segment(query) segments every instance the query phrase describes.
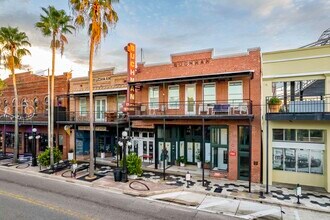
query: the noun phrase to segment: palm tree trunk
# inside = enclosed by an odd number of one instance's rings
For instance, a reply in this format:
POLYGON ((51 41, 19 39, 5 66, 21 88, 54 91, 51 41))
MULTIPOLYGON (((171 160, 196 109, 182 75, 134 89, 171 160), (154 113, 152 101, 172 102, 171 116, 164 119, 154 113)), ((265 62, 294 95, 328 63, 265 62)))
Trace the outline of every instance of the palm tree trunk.
POLYGON ((50 110, 50 142, 49 140, 50 148, 50 165, 53 166, 54 164, 54 157, 53 152, 54 144, 53 139, 54 141, 54 102, 55 104, 54 96, 55 90, 54 86, 55 74, 55 54, 56 56, 55 34, 53 34, 52 47, 52 67, 51 86, 51 91, 50 110))
POLYGON ((94 177, 94 116, 93 89, 93 64, 94 52, 94 48, 95 44, 93 35, 92 33, 90 40, 90 47, 89 66, 89 107, 90 127, 90 156, 89 173, 89 177, 92 178, 94 177))
POLYGON ((14 52, 12 51, 11 61, 10 66, 11 71, 13 80, 14 93, 15 99, 15 113, 14 132, 14 150, 13 161, 15 164, 18 160, 19 148, 19 142, 18 137, 19 139, 18 119, 18 95, 16 81, 16 77, 14 69, 14 55, 13 57, 14 52))

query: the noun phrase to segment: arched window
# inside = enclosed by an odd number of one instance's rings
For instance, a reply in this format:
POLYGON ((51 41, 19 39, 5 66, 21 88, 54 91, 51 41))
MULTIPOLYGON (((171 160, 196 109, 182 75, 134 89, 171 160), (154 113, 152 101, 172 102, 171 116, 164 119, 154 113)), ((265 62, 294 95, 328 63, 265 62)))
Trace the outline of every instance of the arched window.
POLYGON ((8 106, 8 102, 5 98, 3 102, 5 108, 6 107, 8 106))
POLYGON ((23 114, 26 114, 26 108, 28 104, 27 103, 27 102, 25 98, 23 98, 22 101, 22 110, 23 114))
POLYGON ((39 101, 37 97, 36 96, 33 100, 34 113, 35 112, 36 114, 38 107, 39 101))
POLYGON ((14 109, 15 107, 15 102, 16 104, 15 99, 14 97, 12 100, 12 105, 14 109))
POLYGON ((47 95, 44 99, 45 111, 48 112, 48 102, 49 104, 48 100, 48 96, 47 95))

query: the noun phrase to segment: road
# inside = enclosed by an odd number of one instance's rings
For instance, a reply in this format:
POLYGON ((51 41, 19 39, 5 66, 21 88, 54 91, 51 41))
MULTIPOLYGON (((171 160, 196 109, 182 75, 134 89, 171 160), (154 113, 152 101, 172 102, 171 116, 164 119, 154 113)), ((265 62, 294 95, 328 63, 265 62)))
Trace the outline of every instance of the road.
POLYGON ((12 171, 0 170, 0 220, 41 219, 53 220, 68 219, 113 219, 118 220, 123 219, 127 220, 132 219, 136 220, 139 219, 206 219, 231 219, 227 216, 222 216, 204 212, 198 211, 194 209, 167 204, 134 197, 78 184, 59 181, 38 176, 32 176, 28 174, 18 173, 12 171))

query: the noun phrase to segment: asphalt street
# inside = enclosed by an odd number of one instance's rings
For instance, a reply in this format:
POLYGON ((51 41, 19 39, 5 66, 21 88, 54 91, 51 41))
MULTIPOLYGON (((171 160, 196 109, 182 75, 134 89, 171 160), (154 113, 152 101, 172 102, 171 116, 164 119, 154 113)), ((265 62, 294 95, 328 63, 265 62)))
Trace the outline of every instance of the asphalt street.
POLYGON ((132 219, 181 219, 231 219, 230 217, 217 215, 200 211, 194 209, 143 199, 105 190, 73 183, 59 181, 38 176, 32 176, 28 174, 17 173, 12 171, 0 170, 0 220, 41 219, 52 219, 56 220, 65 219, 123 219, 127 220, 132 219))

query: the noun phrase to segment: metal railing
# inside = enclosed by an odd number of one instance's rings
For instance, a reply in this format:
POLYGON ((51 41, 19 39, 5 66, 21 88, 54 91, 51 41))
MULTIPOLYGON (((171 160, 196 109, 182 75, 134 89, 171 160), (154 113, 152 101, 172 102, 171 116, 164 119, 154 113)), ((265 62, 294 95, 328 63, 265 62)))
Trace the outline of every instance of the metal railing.
MULTIPOLYGON (((90 120, 90 112, 86 111, 59 111, 57 116, 57 121, 62 121, 81 122, 89 122, 90 120)), ((126 114, 127 113, 112 111, 95 111, 92 113, 95 122, 113 122, 124 121, 127 119, 126 114)))
POLYGON ((269 113, 319 113, 330 112, 330 95, 326 95, 322 96, 301 96, 273 97, 275 96, 266 97, 266 112, 269 113), (279 100, 280 100, 280 104, 275 104, 273 103, 279 100))
POLYGON ((251 101, 249 100, 231 100, 221 101, 219 100, 211 101, 189 101, 181 102, 177 101, 171 102, 157 102, 139 103, 135 104, 128 109, 129 115, 171 115, 175 116, 186 115, 246 115, 252 114, 251 101))

